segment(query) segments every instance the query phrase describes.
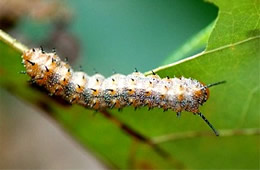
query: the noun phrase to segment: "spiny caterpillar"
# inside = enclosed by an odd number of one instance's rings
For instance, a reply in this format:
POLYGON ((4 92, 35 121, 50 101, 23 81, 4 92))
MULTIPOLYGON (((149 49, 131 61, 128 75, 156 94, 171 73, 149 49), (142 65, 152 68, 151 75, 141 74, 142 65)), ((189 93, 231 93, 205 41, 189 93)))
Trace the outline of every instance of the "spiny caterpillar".
POLYGON ((171 78, 167 77, 162 79, 154 73, 152 75, 146 76, 136 70, 136 71, 129 75, 115 74, 105 79, 102 75, 97 74, 90 76, 83 72, 74 72, 68 64, 60 59, 56 52, 47 53, 41 48, 36 48, 25 51, 22 56, 23 62, 26 69, 26 73, 31 77, 33 82, 47 89, 52 94, 60 96, 71 103, 76 103, 95 110, 103 110, 109 108, 117 108, 121 109, 126 106, 131 105, 136 108, 143 106, 148 106, 149 109, 154 107, 163 108, 165 112, 168 108, 176 112, 179 117, 182 111, 187 111, 199 116, 207 123, 218 137, 218 133, 212 125, 199 110, 199 106, 206 102, 209 96, 209 87, 224 83, 224 81, 215 83, 213 84, 205 85, 194 79, 181 77, 182 78, 171 78))

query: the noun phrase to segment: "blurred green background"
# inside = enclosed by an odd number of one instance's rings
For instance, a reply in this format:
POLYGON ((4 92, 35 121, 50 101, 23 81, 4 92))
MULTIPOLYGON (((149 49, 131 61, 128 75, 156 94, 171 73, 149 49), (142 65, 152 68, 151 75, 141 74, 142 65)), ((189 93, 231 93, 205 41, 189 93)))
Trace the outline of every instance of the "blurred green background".
MULTIPOLYGON (((156 0, 110 0, 112 1, 102 0, 97 1, 91 0, 78 0, 74 1, 66 1, 73 12, 73 17, 68 26, 69 31, 76 37, 79 42, 80 48, 80 57, 75 64, 75 66, 81 65, 88 74, 93 74, 93 68, 106 76, 111 75, 113 70, 126 74, 131 73, 135 67, 142 72, 150 70, 159 66, 165 58, 171 54, 186 41, 213 21, 217 15, 217 8, 212 4, 203 2, 202 0, 166 0, 162 1, 156 0)), ((50 24, 42 23, 32 24, 30 19, 24 19, 18 27, 20 33, 29 37, 35 42, 41 45, 41 41, 52 32, 53 26, 50 24)))

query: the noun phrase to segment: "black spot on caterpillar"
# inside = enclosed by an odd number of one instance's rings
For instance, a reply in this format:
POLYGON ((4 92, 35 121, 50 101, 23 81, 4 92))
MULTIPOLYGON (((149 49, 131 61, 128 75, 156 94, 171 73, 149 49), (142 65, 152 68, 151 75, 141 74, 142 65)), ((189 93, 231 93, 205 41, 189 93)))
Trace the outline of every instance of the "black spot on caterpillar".
POLYGON ((71 103, 76 103, 95 110, 103 110, 109 108, 116 108, 121 109, 126 106, 131 105, 136 108, 143 106, 148 106, 149 109, 156 107, 161 108, 165 111, 170 110, 177 112, 177 116, 180 116, 182 111, 187 111, 199 116, 207 123, 217 136, 219 135, 213 126, 199 110, 199 107, 209 98, 209 87, 224 83, 225 81, 218 82, 213 84, 206 85, 194 79, 181 77, 182 78, 171 78, 167 76, 166 78, 160 78, 154 71, 152 75, 146 76, 136 70, 129 75, 115 74, 107 78, 99 74, 97 74, 90 76, 83 72, 75 72, 68 64, 60 59, 55 52, 51 53, 46 52, 41 49, 36 48, 25 51, 22 57, 27 74, 31 77, 33 81, 40 86, 42 86, 52 94, 59 96, 71 103))

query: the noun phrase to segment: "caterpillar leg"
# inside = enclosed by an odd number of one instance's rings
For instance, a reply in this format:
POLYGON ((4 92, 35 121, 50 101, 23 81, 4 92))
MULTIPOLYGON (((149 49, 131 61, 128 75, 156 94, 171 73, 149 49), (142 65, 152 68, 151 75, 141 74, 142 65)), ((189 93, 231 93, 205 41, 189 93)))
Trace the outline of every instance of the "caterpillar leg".
POLYGON ((177 112, 177 116, 176 114, 177 118, 179 118, 181 117, 181 112, 177 112))

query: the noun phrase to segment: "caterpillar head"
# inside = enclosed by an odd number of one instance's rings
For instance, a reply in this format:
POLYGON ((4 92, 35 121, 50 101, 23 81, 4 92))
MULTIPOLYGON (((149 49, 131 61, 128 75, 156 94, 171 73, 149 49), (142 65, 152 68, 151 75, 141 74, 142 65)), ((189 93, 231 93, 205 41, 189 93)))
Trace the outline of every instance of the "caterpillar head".
POLYGON ((210 93, 209 89, 210 87, 225 83, 227 81, 221 81, 219 82, 214 83, 206 85, 205 86, 202 82, 201 85, 202 83, 203 87, 195 92, 195 96, 198 98, 200 105, 204 105, 202 104, 204 103, 209 99, 210 93))
MULTIPOLYGON (((209 96, 209 89, 210 87, 225 83, 227 81, 221 81, 219 82, 214 83, 207 85, 203 85, 203 87, 199 90, 196 92, 199 94, 196 94, 200 97, 199 100, 200 105, 201 105, 208 100, 209 96)), ((208 125, 214 132, 216 136, 219 136, 219 134, 215 128, 213 126, 202 113, 198 110, 192 113, 199 115, 208 125)))

